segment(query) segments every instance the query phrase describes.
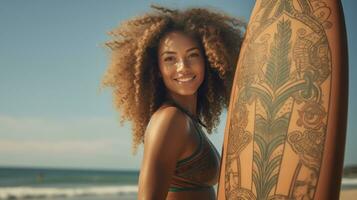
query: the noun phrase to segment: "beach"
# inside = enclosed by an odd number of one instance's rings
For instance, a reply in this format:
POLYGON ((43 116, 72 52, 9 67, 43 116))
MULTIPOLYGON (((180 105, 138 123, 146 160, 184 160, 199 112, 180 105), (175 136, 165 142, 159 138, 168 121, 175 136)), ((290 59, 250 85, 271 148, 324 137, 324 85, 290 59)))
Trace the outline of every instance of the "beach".
MULTIPOLYGON (((39 199, 50 200, 133 200, 137 199, 137 195, 136 193, 132 193, 130 194, 124 194, 110 195, 106 195, 86 196, 88 195, 82 196, 68 196, 46 197, 42 197, 38 198, 39 199)), ((352 200, 356 199, 357 195, 357 189, 342 189, 340 195, 340 200, 352 200)), ((2 198, 5 199, 28 199, 26 198, 2 198)), ((37 199, 37 198, 30 198, 33 199, 37 199)))
MULTIPOLYGON (((138 188, 137 184, 139 171, 119 171, 97 170, 51 169, 29 168, 0 168, 0 200, 27 199, 50 200, 131 200, 137 199, 137 192, 138 188)), ((357 199, 357 178, 351 175, 342 179, 342 187, 340 195, 340 200, 350 200, 357 199)))
POLYGON ((352 200, 357 199, 357 189, 344 189, 342 190, 341 191, 340 196, 340 200, 352 200))

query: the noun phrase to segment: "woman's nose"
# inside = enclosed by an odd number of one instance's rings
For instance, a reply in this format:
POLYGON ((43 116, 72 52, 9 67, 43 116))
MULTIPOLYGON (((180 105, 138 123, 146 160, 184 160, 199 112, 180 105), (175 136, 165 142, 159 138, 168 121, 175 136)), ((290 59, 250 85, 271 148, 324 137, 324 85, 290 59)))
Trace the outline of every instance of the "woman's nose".
POLYGON ((189 65, 187 61, 184 60, 186 59, 180 59, 177 63, 177 71, 181 71, 184 70, 189 67, 189 65))

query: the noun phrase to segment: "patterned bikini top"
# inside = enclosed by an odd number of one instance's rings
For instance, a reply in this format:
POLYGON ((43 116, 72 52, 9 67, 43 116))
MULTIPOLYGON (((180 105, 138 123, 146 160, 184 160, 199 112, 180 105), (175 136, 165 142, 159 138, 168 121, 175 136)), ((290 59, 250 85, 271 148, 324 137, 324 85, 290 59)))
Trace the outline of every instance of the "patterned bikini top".
POLYGON ((184 113, 189 116, 195 128, 195 132, 199 137, 199 144, 196 150, 191 155, 186 158, 179 160, 176 164, 176 168, 173 176, 171 180, 169 191, 174 192, 198 190, 202 190, 207 189, 213 186, 217 183, 219 174, 220 156, 213 144, 209 140, 203 131, 199 124, 204 125, 201 121, 186 110, 176 103, 169 101, 168 104, 176 107, 184 113))

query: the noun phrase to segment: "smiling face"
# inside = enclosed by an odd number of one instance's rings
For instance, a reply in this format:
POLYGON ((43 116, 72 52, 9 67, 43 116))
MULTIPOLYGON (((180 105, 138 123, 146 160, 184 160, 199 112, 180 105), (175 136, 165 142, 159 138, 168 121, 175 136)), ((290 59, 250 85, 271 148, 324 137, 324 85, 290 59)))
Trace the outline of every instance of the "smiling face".
POLYGON ((204 57, 199 45, 193 38, 180 31, 173 31, 168 33, 160 40, 158 52, 158 56, 160 72, 164 83, 168 91, 172 95, 181 95, 186 96, 191 95, 195 95, 198 89, 202 83, 204 79, 205 67, 204 57))

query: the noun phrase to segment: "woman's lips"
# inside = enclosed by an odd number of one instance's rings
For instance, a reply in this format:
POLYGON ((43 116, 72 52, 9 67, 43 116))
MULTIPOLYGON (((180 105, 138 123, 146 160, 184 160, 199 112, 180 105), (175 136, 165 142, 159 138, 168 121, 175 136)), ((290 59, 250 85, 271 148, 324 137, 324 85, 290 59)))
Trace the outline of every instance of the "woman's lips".
POLYGON ((196 77, 195 75, 191 76, 186 76, 178 78, 175 78, 174 80, 181 84, 184 83, 188 83, 194 80, 196 77))

